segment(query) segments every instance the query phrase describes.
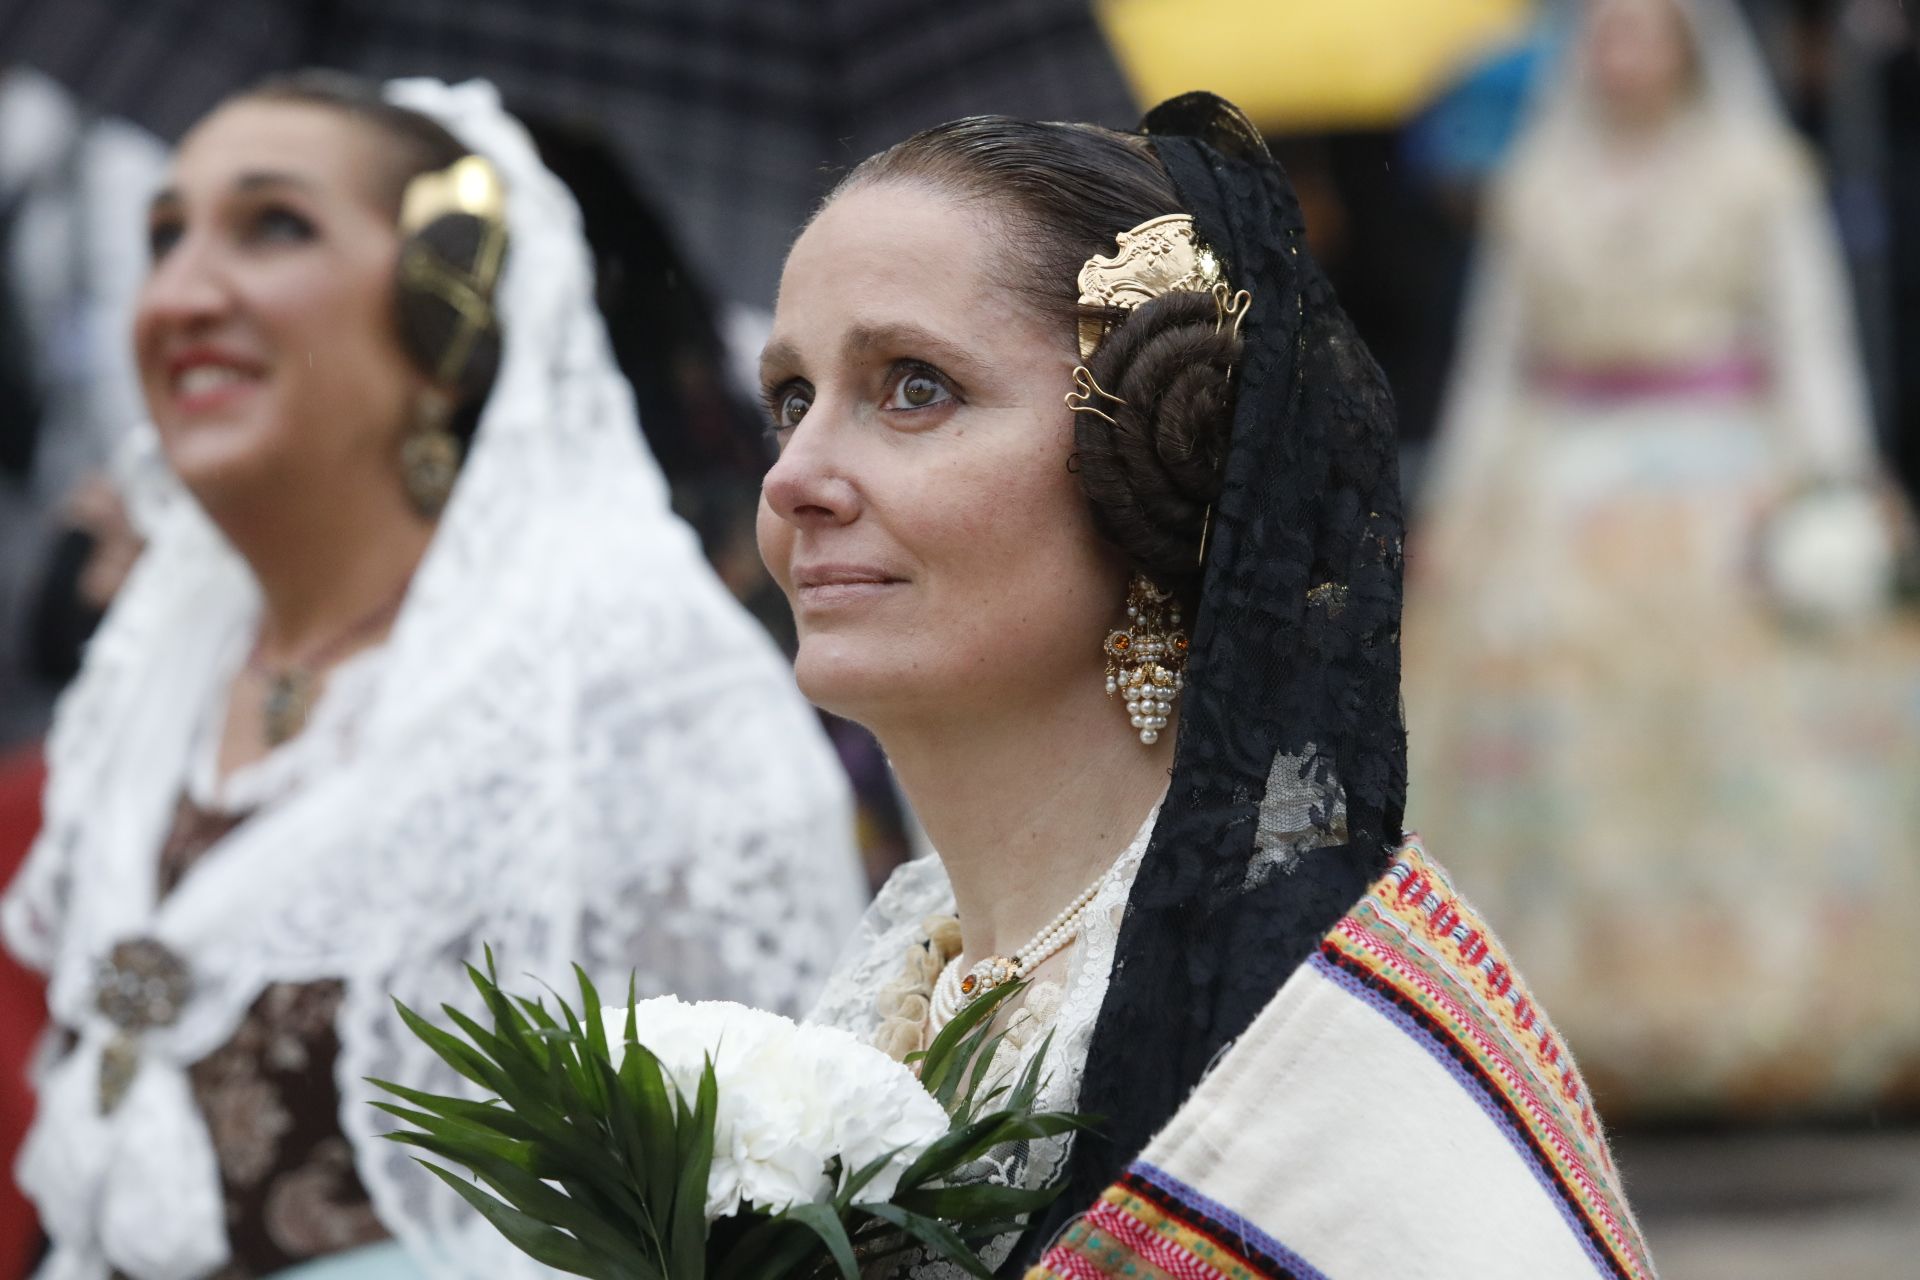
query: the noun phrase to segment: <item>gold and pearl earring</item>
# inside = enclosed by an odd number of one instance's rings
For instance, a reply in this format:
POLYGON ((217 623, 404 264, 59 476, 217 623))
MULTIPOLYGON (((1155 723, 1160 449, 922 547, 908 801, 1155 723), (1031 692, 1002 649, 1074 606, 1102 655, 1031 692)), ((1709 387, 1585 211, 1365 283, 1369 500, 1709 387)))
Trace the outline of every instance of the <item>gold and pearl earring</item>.
POLYGON ((1103 647, 1107 656, 1106 691, 1109 697, 1121 696, 1125 701, 1131 725, 1144 745, 1153 745, 1168 724, 1174 701, 1183 688, 1190 641, 1181 626, 1181 613, 1171 594, 1160 590, 1145 576, 1135 573, 1128 586, 1126 627, 1109 633, 1103 647))

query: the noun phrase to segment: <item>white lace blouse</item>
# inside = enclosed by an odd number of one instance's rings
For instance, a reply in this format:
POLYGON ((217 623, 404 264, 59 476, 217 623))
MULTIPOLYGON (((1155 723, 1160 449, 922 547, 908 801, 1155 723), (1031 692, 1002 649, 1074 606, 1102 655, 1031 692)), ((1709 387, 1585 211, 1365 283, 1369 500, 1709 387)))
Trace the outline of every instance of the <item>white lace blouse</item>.
MULTIPOLYGON (((1107 992, 1124 911, 1159 813, 1158 803, 1116 859, 1111 873, 1088 909, 1079 935, 1067 950, 1063 977, 1034 982, 994 1058, 991 1079, 1019 1075, 1051 1039, 1038 1107, 1049 1110, 1073 1110, 1077 1104, 1094 1027, 1107 992)), ((951 923, 956 907, 950 880, 938 856, 925 856, 896 869, 870 906, 808 1019, 876 1041, 895 1007, 890 994, 914 984, 929 985, 932 975, 924 971, 929 937, 951 923)), ((972 1180, 1031 1188, 1055 1180, 1070 1153, 1071 1134, 1017 1144, 980 1162, 972 1180)), ((907 1269, 912 1280, 945 1280, 965 1274, 949 1264, 923 1261, 907 1269)), ((1011 1235, 985 1251, 986 1261, 997 1266, 1013 1246, 1011 1235)))

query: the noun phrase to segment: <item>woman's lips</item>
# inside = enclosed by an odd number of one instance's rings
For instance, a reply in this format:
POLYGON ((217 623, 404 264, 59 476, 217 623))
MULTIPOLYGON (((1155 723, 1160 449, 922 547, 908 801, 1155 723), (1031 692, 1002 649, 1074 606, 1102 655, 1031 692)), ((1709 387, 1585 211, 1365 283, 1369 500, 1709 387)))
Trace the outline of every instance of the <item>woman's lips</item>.
POLYGON ((190 352, 170 362, 168 387, 173 405, 183 416, 199 416, 224 410, 259 388, 263 381, 262 371, 250 363, 209 351, 190 352))
POLYGON ((252 378, 244 378, 194 389, 176 388, 173 394, 174 405, 182 415, 192 417, 209 415, 228 409, 260 387, 260 380, 252 378))
POLYGON ((896 582, 851 582, 827 584, 797 588, 796 595, 801 606, 809 610, 828 609, 870 600, 900 585, 896 582))
POLYGON ((794 576, 796 604, 808 610, 822 610, 871 600, 904 583, 880 570, 854 566, 814 566, 796 572, 794 576))

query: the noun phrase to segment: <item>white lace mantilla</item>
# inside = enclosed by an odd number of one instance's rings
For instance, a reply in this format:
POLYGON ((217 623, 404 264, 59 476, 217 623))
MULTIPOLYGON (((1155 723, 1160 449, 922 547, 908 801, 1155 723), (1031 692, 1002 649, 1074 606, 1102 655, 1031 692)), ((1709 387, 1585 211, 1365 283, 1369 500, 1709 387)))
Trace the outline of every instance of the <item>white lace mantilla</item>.
MULTIPOLYGON (((1077 1105, 1094 1028, 1109 985, 1122 918, 1159 811, 1158 804, 1116 860, 1111 875, 1088 907, 1079 935, 1066 952, 1063 977, 1035 982, 1027 991, 1017 1025, 1002 1042, 992 1065, 992 1079, 1017 1078, 1052 1037, 1038 1107, 1049 1110, 1073 1110, 1077 1105)), ((956 903, 946 870, 937 856, 925 856, 896 870, 868 909, 808 1020, 842 1028, 871 1041, 884 1020, 878 1004, 882 993, 896 982, 929 940, 929 922, 954 915, 956 903)), ((969 1180, 1028 1187, 1042 1186, 1056 1179, 1070 1154, 1071 1134, 1013 1145, 1005 1154, 982 1161, 971 1170, 969 1180)), ((912 1280, 952 1280, 965 1274, 949 1264, 921 1260, 905 1271, 912 1280)), ((1012 1236, 986 1251, 986 1261, 997 1266, 1012 1248, 1012 1236)))
POLYGON ((392 1123, 372 1108, 371 1076, 443 1093, 465 1088, 395 1016, 393 997, 420 1011, 476 1003, 460 966, 491 943, 509 985, 528 991, 535 975, 566 991, 576 960, 611 994, 635 972, 640 989, 796 1010, 816 991, 860 903, 846 779, 776 649, 721 587, 668 503, 592 301, 591 267, 574 203, 487 86, 408 81, 389 87, 394 100, 435 117, 503 172, 511 241, 500 291, 504 361, 459 481, 386 645, 338 673, 301 743, 222 783, 189 776, 197 735, 224 692, 260 604, 245 565, 169 477, 149 471, 130 497, 151 540, 55 719, 44 833, 0 909, 8 945, 50 976, 49 1006, 76 1044, 47 1070, 17 1172, 53 1242, 42 1280, 196 1280, 228 1257, 223 1199, 211 1138, 191 1095, 187 1068, 227 1041, 265 986, 339 978, 340 1120, 379 1218, 428 1266, 454 1276, 501 1280, 544 1273, 380 1133, 392 1123), (138 1069, 117 1108, 101 1112, 100 1067, 116 1028, 95 1004, 96 972, 117 943, 148 938, 185 963, 193 984, 172 1022, 141 1034, 138 1069), (157 902, 157 856, 183 787, 224 805, 262 806, 157 902))

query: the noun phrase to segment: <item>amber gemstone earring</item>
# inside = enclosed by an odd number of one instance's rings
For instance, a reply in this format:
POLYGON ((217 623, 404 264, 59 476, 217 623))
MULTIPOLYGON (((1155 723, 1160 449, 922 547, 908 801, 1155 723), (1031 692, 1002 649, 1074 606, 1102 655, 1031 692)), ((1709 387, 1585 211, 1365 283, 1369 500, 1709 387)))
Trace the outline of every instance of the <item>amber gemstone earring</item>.
POLYGON ((1187 634, 1180 627, 1182 614, 1169 593, 1160 590, 1143 575, 1135 574, 1128 585, 1126 628, 1109 633, 1103 646, 1107 657, 1106 692, 1110 697, 1118 695, 1125 699, 1131 724, 1143 744, 1152 745, 1167 726, 1173 702, 1183 688, 1189 645, 1187 634))

